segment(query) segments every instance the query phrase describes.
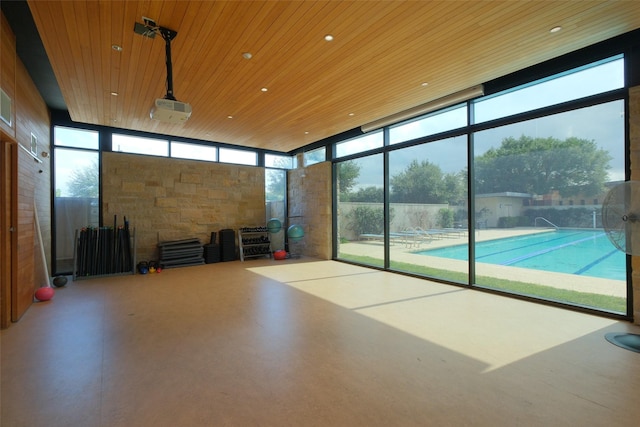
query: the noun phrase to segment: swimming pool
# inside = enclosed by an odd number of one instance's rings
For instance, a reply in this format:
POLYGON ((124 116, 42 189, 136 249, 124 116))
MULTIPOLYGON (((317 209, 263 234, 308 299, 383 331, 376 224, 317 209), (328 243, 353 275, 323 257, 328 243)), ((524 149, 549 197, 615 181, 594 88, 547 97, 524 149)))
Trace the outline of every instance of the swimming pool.
MULTIPOLYGON (((626 281, 626 255, 614 247, 602 230, 582 230, 568 229, 480 242, 476 242, 476 261, 485 263, 534 269, 626 281)), ((417 252, 418 254, 462 260, 468 260, 468 250, 467 245, 457 245, 448 247, 417 252)))

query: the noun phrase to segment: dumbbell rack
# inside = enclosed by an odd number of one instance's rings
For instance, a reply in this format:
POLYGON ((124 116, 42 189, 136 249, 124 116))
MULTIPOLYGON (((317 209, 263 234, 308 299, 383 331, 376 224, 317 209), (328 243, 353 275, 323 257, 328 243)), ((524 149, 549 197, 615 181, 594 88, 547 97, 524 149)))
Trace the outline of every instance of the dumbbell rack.
POLYGON ((240 259, 243 261, 247 258, 260 257, 266 256, 271 257, 272 255, 270 236, 267 228, 263 226, 258 227, 243 227, 238 230, 238 238, 240 259))

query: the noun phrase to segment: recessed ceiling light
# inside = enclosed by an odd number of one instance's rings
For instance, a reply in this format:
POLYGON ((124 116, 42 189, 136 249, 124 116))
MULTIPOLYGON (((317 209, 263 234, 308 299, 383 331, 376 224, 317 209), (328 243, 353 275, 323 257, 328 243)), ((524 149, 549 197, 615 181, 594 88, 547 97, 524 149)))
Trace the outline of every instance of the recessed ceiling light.
POLYGON ((118 93, 116 92, 111 92, 111 95, 114 96, 118 96, 118 93))
POLYGON ((562 27, 560 26, 556 26, 552 28, 548 31, 551 33, 556 33, 562 30, 562 27))
POLYGON ((118 52, 120 52, 124 49, 122 47, 116 44, 113 44, 112 47, 112 49, 118 52))
POLYGON ((327 41, 333 41, 334 39, 334 37, 330 34, 328 34, 324 36, 324 40, 327 41))
POLYGON ((422 81, 421 86, 425 87, 428 86, 428 82, 423 82, 422 81))
POLYGON ((347 115, 351 116, 354 116, 356 114, 352 112, 347 115))
POLYGON ((305 131, 304 134, 307 135, 310 133, 307 131, 305 131))
POLYGON ((252 54, 249 52, 245 52, 242 54, 243 58, 248 60, 252 58, 252 54))
POLYGON ((232 119, 234 117, 232 115, 228 115, 227 117, 228 119, 232 119))
POLYGON ((269 90, 265 87, 264 87, 262 88, 261 89, 262 92, 266 92, 269 90))

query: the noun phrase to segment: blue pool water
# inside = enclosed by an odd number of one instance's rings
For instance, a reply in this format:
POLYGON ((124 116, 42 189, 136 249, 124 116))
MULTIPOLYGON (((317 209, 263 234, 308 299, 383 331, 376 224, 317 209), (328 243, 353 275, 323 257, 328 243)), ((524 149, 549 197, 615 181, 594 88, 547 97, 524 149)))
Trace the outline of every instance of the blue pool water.
MULTIPOLYGON (((526 268, 626 281, 626 259, 625 254, 614 247, 602 230, 558 230, 550 232, 480 242, 476 242, 476 261, 485 263, 526 268)), ((457 245, 449 247, 418 252, 420 254, 462 260, 468 260, 468 252, 467 245, 457 245)))

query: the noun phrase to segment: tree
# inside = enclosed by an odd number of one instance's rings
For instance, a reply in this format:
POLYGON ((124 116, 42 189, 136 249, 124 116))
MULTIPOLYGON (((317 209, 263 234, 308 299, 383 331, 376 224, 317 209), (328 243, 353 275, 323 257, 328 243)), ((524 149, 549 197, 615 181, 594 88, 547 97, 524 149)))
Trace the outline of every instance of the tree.
POLYGON ((466 171, 460 171, 462 172, 446 174, 443 177, 444 193, 445 193, 447 202, 451 205, 465 205, 467 198, 467 178, 466 171))
POLYGON ((347 215, 348 224, 349 228, 353 230, 356 236, 360 236, 362 234, 381 234, 384 229, 384 213, 383 208, 377 208, 366 206, 358 206, 347 215))
MULTIPOLYGON (((354 233, 357 237, 363 234, 382 234, 384 230, 384 209, 381 207, 358 206, 347 214, 346 218, 348 222, 348 226, 354 233)), ((389 222, 393 222, 394 213, 393 209, 389 209, 389 222)))
POLYGON ((271 166, 265 169, 265 179, 266 201, 282 201, 285 199, 287 188, 286 189, 287 175, 288 171, 291 167, 291 158, 282 156, 279 156, 274 158, 271 166))
POLYGON ((586 196, 594 195, 601 192, 608 177, 609 162, 612 158, 606 150, 599 149, 594 141, 572 137, 562 140, 554 138, 531 138, 523 135, 518 139, 511 137, 504 139, 499 148, 493 148, 475 159, 476 193, 517 192, 541 195, 556 190, 564 197, 582 194, 586 196))
POLYGON ((349 194, 355 185, 360 173, 360 166, 354 161, 346 161, 338 164, 337 168, 338 182, 338 189, 340 196, 340 200, 344 202, 344 197, 349 194))
POLYGON ((341 201, 359 202, 382 203, 384 199, 384 195, 383 188, 374 186, 369 186, 369 187, 357 189, 359 191, 348 194, 347 200, 343 200, 341 201))
POLYGON ((75 169, 70 176, 69 187, 69 192, 71 197, 76 197, 97 198, 99 195, 99 180, 98 165, 97 161, 93 161, 92 164, 80 169, 75 169))
POLYGON ((266 201, 281 201, 285 199, 286 193, 286 180, 287 170, 281 169, 265 169, 266 187, 266 201))
POLYGON ((439 166, 426 160, 420 162, 413 160, 405 170, 390 178, 390 182, 392 189, 390 197, 392 202, 401 203, 446 203, 457 204, 461 199, 465 186, 463 181, 464 177, 462 173, 454 174, 447 174, 443 173, 439 166))
POLYGON ((453 227, 454 223, 454 219, 455 213, 452 209, 446 208, 441 208, 438 212, 438 226, 445 228, 449 228, 453 227))

